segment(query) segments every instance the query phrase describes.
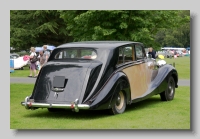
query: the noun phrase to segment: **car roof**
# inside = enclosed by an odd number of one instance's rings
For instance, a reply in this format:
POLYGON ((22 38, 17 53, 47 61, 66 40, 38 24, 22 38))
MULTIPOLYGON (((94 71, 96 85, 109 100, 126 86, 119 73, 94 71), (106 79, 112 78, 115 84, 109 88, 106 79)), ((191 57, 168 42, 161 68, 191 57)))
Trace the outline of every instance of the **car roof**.
POLYGON ((92 48, 103 48, 112 49, 116 48, 120 46, 134 43, 138 43, 143 44, 139 42, 127 41, 83 41, 81 42, 74 42, 63 44, 57 47, 58 48, 76 47, 81 47, 85 48, 83 47, 92 48))
POLYGON ((18 55, 19 57, 19 54, 15 53, 10 53, 10 55, 18 55))

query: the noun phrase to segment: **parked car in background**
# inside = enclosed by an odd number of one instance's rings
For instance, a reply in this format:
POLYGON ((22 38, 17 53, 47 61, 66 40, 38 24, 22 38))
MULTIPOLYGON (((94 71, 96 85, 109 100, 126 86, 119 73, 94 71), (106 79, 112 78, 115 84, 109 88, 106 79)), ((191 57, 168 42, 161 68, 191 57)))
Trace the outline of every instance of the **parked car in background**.
POLYGON ((14 59, 15 58, 11 55, 10 54, 10 59, 14 59))
POLYGON ((169 58, 174 57, 174 55, 173 51, 165 51, 165 57, 169 58))
POLYGON ((165 51, 159 51, 158 50, 157 55, 162 55, 166 58, 172 58, 174 55, 175 54, 171 51, 167 51, 163 50, 165 51))
POLYGON ((21 101, 21 105, 30 110, 35 110, 39 108, 46 108, 51 112, 60 109, 70 109, 76 112, 83 109, 86 110, 107 110, 112 114, 120 114, 125 112, 126 106, 149 98, 155 95, 160 95, 161 101, 170 101, 174 99, 175 90, 178 86, 178 74, 176 69, 162 60, 159 65, 155 60, 147 57, 142 43, 127 41, 92 41, 90 42, 78 42, 63 44, 54 49, 47 63, 42 68, 36 80, 34 88, 30 96, 25 97, 25 101, 21 101))
POLYGON ((14 59, 13 60, 14 67, 12 67, 16 70, 22 70, 25 68, 23 68, 26 64, 27 66, 28 61, 24 61, 23 58, 23 56, 18 55, 20 54, 15 53, 11 53, 10 55, 10 59, 14 59))
POLYGON ((184 56, 182 50, 177 50, 176 53, 177 51, 177 56, 180 57, 184 56))
POLYGON ((20 57, 20 55, 16 53, 11 53, 10 56, 10 58, 15 59, 19 57, 20 57))

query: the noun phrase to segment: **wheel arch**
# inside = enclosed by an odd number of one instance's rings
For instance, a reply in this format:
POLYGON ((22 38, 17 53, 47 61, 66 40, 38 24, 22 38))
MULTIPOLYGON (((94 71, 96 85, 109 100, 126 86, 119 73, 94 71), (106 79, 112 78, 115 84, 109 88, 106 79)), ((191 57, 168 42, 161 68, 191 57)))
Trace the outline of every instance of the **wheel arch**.
POLYGON ((176 72, 173 72, 171 75, 173 78, 175 82, 175 86, 177 89, 178 85, 178 76, 176 72))
POLYGON ((120 78, 118 79, 120 80, 124 80, 126 83, 127 84, 125 88, 121 88, 122 90, 125 94, 126 99, 127 101, 126 100, 127 104, 131 104, 131 95, 130 84, 128 79, 126 75, 125 75, 120 78))
POLYGON ((120 71, 118 72, 117 72, 110 78, 108 82, 96 96, 90 106, 91 109, 107 109, 111 108, 112 105, 113 107, 116 97, 115 92, 121 89, 122 87, 125 93, 125 96, 127 100, 128 101, 130 97, 130 86, 128 80, 128 79, 124 73, 120 71))
POLYGON ((120 90, 121 91, 124 93, 126 101, 126 104, 131 104, 131 98, 130 85, 127 77, 123 72, 123 76, 122 76, 119 78, 118 79, 116 83, 117 83, 115 90, 113 91, 112 98, 110 102, 109 107, 113 107, 111 106, 115 105, 115 102, 117 98, 117 94, 120 90))
POLYGON ((169 78, 172 77, 173 77, 173 78, 175 82, 175 86, 177 89, 178 85, 178 74, 176 70, 177 69, 172 69, 168 74, 166 78, 167 82, 169 78))

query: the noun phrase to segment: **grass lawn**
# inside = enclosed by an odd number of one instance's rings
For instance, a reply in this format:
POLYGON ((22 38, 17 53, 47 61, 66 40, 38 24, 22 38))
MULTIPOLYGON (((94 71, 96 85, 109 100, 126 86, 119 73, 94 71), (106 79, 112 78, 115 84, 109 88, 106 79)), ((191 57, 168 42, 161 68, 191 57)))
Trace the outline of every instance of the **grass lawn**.
POLYGON ((190 57, 184 56, 186 57, 179 57, 175 59, 174 58, 170 59, 171 58, 165 58, 165 60, 168 64, 172 64, 175 63, 175 68, 177 69, 178 73, 179 79, 190 79, 190 57))
MULTIPOLYGON (((24 68, 24 70, 14 70, 14 72, 12 73, 10 73, 10 77, 25 77, 29 76, 30 72, 30 70, 27 64, 24 68)), ((33 75, 34 75, 34 74, 33 73, 33 75)))
MULTIPOLYGON (((190 57, 182 57, 175 59, 165 58, 166 62, 170 64, 173 64, 175 61, 175 67, 177 70, 179 75, 179 79, 190 79, 190 57)), ((10 73, 10 77, 27 77, 30 73, 29 67, 27 65, 26 67, 25 65, 24 70, 16 70, 12 73, 10 73)))
POLYGON ((27 110, 20 104, 24 99, 25 97, 30 95, 34 86, 33 84, 10 84, 10 129, 190 129, 190 87, 181 87, 177 88, 174 100, 169 102, 161 102, 159 95, 154 96, 151 98, 144 101, 127 106, 125 113, 117 115, 112 116, 105 113, 105 111, 81 111, 78 113, 72 112, 71 110, 67 110, 59 112, 51 113, 46 109, 27 110))

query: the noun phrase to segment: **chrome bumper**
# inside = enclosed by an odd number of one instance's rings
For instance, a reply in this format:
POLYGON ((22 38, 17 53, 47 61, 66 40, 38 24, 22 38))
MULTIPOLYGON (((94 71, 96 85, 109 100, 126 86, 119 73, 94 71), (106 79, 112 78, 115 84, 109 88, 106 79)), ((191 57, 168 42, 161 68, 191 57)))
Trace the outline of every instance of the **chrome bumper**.
POLYGON ((43 108, 58 108, 71 109, 75 111, 76 112, 78 112, 80 108, 81 109, 89 109, 90 107, 89 105, 83 104, 78 104, 78 99, 77 99, 73 102, 70 104, 63 104, 47 103, 42 103, 32 102, 34 101, 28 98, 30 97, 26 97, 25 100, 25 102, 21 102, 21 104, 23 107, 24 105, 26 109, 43 108))

